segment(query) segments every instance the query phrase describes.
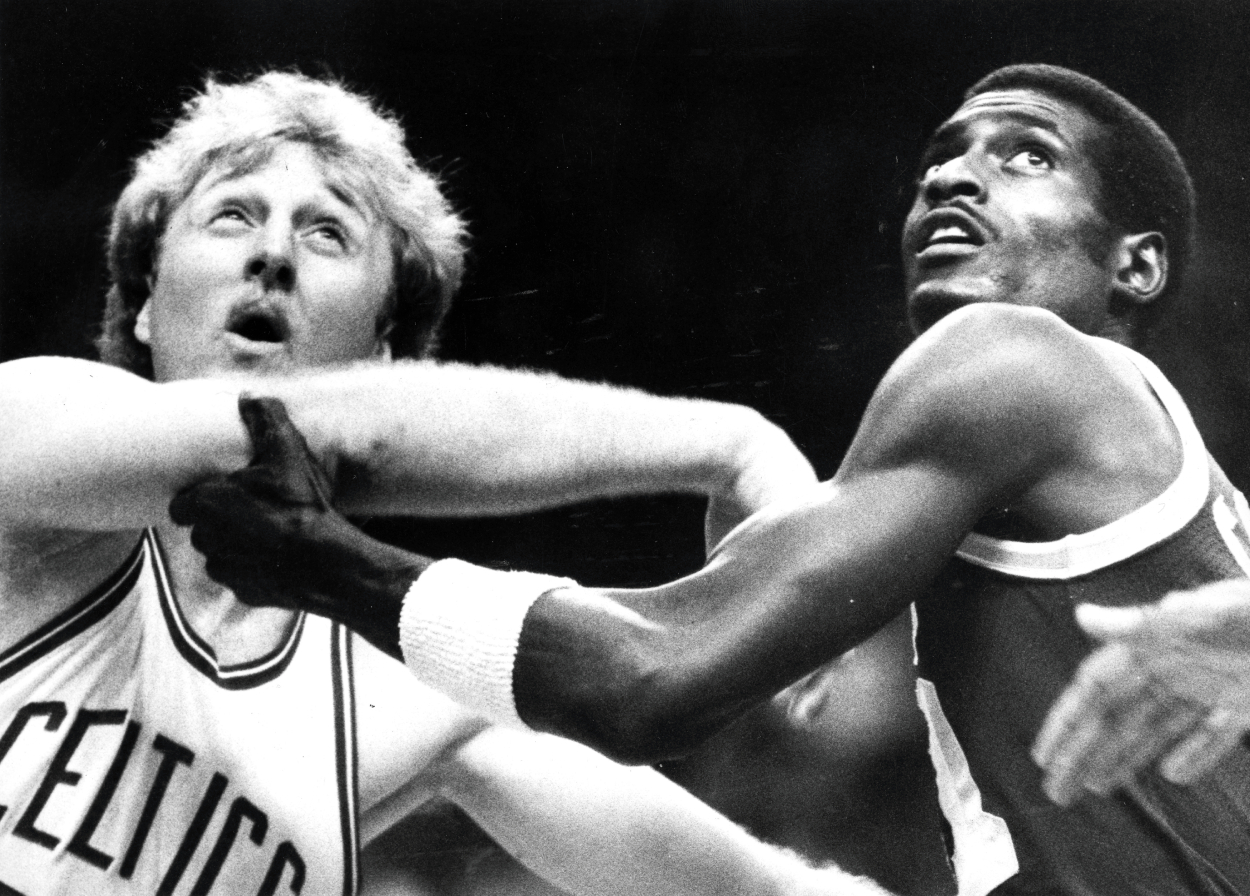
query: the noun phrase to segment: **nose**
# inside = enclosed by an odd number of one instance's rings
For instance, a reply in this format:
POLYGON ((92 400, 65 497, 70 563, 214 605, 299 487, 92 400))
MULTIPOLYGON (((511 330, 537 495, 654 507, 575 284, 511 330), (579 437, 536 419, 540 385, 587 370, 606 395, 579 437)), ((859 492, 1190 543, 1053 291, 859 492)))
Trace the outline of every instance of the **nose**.
POLYGON ((295 284, 295 270, 289 246, 275 238, 267 240, 255 248, 246 261, 245 276, 248 280, 257 279, 265 291, 276 290, 286 292, 291 291, 295 284))
POLYGON ((926 172, 922 181, 922 191, 926 199, 932 204, 936 204, 960 197, 978 200, 984 197, 985 184, 983 179, 976 170, 966 153, 952 158, 933 166, 926 172))

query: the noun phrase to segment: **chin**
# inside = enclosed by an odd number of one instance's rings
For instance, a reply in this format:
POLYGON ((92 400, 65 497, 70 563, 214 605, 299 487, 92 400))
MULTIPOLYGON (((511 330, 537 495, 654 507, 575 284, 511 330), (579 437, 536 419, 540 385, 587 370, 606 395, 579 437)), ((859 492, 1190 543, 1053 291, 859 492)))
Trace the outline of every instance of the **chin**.
POLYGON ((947 294, 923 294, 913 296, 908 300, 907 317, 914 334, 919 335, 929 329, 950 313, 976 301, 965 297, 954 296, 947 294))

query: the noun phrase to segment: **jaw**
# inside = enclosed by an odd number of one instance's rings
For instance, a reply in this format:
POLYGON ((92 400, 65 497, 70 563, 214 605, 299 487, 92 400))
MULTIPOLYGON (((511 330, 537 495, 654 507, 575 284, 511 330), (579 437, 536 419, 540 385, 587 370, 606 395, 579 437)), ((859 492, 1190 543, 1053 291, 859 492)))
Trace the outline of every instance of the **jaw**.
POLYGON ((1002 281, 986 275, 978 275, 971 272, 949 272, 942 276, 921 277, 918 283, 912 282, 917 278, 909 277, 907 296, 907 314, 910 326, 917 335, 928 329, 952 311, 971 304, 1010 301, 1002 281))

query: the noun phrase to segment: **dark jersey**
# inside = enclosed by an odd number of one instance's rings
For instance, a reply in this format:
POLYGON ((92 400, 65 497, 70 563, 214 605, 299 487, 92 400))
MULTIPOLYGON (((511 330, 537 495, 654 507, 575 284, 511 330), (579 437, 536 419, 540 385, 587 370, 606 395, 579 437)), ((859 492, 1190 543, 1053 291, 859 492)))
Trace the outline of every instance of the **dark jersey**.
POLYGON ((1004 541, 973 533, 917 606, 918 695, 930 726, 930 742, 942 803, 953 833, 953 859, 962 894, 1250 894, 1250 752, 1240 750, 1200 783, 1180 788, 1151 771, 1109 797, 1088 796, 1069 809, 1052 804, 1041 790, 1042 774, 1028 753, 1047 713, 1094 644, 1074 622, 1077 603, 1122 606, 1155 602, 1171 591, 1250 573, 1247 504, 1208 455, 1180 397, 1151 362, 1126 349, 1173 419, 1184 444, 1184 466, 1176 481, 1153 502, 1098 530, 1046 543, 1004 541))

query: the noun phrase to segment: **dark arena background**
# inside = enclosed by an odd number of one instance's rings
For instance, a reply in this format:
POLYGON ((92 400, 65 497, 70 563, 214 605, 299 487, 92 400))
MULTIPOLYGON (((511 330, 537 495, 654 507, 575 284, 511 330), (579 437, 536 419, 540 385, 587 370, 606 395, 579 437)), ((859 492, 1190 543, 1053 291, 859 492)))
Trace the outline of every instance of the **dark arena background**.
MULTIPOLYGON (((1151 353, 1187 397, 1211 449, 1242 489, 1250 483, 1247 283, 1240 249, 1250 215, 1250 8, 1235 3, 915 2, 820 0, 482 0, 141 3, 2 0, 0 18, 0 357, 49 353, 88 356, 106 284, 102 250, 110 206, 128 178, 128 163, 208 72, 235 75, 277 66, 341 77, 401 114, 415 155, 441 173, 473 234, 469 273, 442 343, 445 359, 555 370, 566 375, 751 405, 788 430, 825 478, 833 472, 876 381, 906 341, 897 240, 921 145, 973 81, 997 65, 1025 61, 1059 62, 1098 77, 1142 106, 1172 135, 1190 166, 1200 196, 1200 253, 1185 294, 1162 326, 1151 353)), ((668 773, 765 837, 869 873, 905 893, 940 892, 941 846, 918 833, 934 823, 922 772, 925 746, 913 704, 906 619, 833 666, 819 686, 760 710, 668 773)), ((521 519, 371 523, 376 532, 427 553, 566 573, 595 584, 655 583, 696 569, 702 560, 700 501, 660 498, 586 506, 521 519)), ((460 816, 432 809, 371 849, 372 893, 419 893, 418 882, 438 879, 457 892, 523 892, 528 887, 510 865, 477 850, 480 840, 460 816)))

